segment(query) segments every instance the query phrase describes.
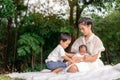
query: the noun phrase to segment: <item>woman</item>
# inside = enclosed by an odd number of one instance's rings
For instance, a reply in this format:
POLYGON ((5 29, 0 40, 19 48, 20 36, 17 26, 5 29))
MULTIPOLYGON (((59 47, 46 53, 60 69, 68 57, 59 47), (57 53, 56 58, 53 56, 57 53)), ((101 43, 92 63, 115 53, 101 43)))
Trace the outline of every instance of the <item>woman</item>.
POLYGON ((80 63, 75 63, 74 65, 72 64, 70 68, 69 67, 68 72, 76 72, 80 71, 78 72, 93 70, 91 69, 95 70, 93 69, 98 69, 103 66, 103 62, 100 60, 101 52, 105 50, 102 42, 99 38, 99 37, 96 36, 93 32, 92 28, 93 26, 92 19, 85 17, 84 17, 80 19, 78 23, 79 28, 83 35, 84 36, 80 36, 73 44, 71 48, 71 52, 73 52, 77 53, 79 50, 79 46, 82 45, 86 45, 88 50, 88 53, 91 55, 83 58, 77 57, 76 56, 76 60, 80 63))

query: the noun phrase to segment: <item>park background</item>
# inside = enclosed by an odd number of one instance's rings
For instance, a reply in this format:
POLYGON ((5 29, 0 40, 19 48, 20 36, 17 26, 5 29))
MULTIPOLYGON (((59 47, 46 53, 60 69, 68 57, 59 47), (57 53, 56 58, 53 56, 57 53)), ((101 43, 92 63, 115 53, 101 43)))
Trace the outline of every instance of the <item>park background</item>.
MULTIPOLYGON (((85 17, 85 16, 89 17, 93 19, 94 27, 94 33, 99 36, 101 40, 102 40, 105 47, 105 51, 101 53, 103 54, 102 55, 101 59, 103 60, 104 64, 109 64, 114 65, 118 63, 120 63, 120 0, 1 0, 0 3, 0 73, 2 74, 12 72, 24 72, 35 71, 39 71, 45 68, 46 68, 45 61, 45 60, 50 52, 55 48, 58 43, 58 37, 61 32, 67 32, 71 34, 72 36, 72 42, 70 46, 71 46, 75 39, 79 37, 81 34, 78 28, 78 21, 80 17, 85 17)), ((66 51, 70 51, 70 47, 69 46, 66 50, 66 51)))

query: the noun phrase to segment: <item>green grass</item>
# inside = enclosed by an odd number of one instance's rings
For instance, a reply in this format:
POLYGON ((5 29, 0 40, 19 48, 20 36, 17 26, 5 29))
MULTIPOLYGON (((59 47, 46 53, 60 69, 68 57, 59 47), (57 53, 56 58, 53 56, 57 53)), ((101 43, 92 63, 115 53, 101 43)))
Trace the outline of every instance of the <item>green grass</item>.
POLYGON ((4 75, 0 75, 0 80, 22 80, 24 79, 15 78, 11 78, 8 76, 4 75))
MULTIPOLYGON (((23 80, 25 79, 15 78, 11 78, 8 76, 4 75, 0 75, 0 80, 23 80)), ((120 80, 120 78, 119 78, 115 80, 120 80)))

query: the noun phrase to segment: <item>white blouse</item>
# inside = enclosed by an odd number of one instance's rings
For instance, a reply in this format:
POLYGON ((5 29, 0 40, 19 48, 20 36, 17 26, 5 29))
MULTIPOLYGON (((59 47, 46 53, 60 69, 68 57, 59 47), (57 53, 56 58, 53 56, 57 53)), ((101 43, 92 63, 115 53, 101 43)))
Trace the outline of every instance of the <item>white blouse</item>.
POLYGON ((101 56, 100 53, 105 50, 105 49, 102 42, 99 38, 100 37, 98 37, 94 34, 93 33, 85 43, 85 37, 83 36, 79 37, 73 44, 71 48, 71 52, 76 52, 74 53, 79 52, 79 46, 84 44, 85 46, 86 44, 88 52, 90 55, 99 54, 99 58, 101 56))

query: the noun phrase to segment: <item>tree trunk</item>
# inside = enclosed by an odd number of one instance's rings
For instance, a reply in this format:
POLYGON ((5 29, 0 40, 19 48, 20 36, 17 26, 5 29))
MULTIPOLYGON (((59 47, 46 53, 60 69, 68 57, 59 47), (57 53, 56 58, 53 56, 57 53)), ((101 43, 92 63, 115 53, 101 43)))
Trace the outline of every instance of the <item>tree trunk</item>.
MULTIPOLYGON (((17 41, 18 31, 17 22, 15 20, 16 24, 15 22, 16 26, 15 32, 14 45, 14 59, 13 63, 16 61, 16 57, 17 49, 17 41)), ((13 68, 12 68, 14 71, 14 64, 13 64, 13 68)))
POLYGON ((77 0, 76 7, 76 24, 75 22, 76 26, 75 24, 77 31, 77 38, 79 35, 79 30, 78 23, 79 19, 81 16, 81 14, 84 8, 84 5, 81 9, 78 3, 78 0, 77 0))
POLYGON ((43 62, 43 46, 41 46, 40 58, 40 70, 42 70, 43 62))
POLYGON ((18 11, 17 10, 17 6, 19 2, 19 0, 15 0, 16 9, 15 16, 15 21, 14 21, 16 26, 15 27, 15 32, 14 45, 14 59, 12 69, 14 72, 14 63, 16 60, 17 47, 17 41, 18 31, 18 27, 17 23, 18 25, 17 21, 18 11))
MULTIPOLYGON (((70 9, 69 16, 70 14, 69 19, 69 23, 74 29, 74 22, 73 18, 74 14, 73 16, 74 10, 74 8, 75 4, 74 6, 73 1, 69 0, 68 1, 70 9)), ((74 35, 72 35, 72 40, 70 46, 69 44, 69 48, 68 46, 66 50, 67 51, 69 52, 71 48, 72 42, 73 44, 74 38, 73 39, 74 35)))
POLYGON ((75 22, 76 26, 75 24, 77 31, 77 38, 79 34, 78 21, 80 17, 81 13, 80 12, 79 14, 80 10, 78 3, 78 0, 77 0, 76 7, 76 24, 75 22))
POLYGON ((3 60, 3 66, 2 66, 5 71, 8 71, 8 63, 9 57, 11 46, 11 31, 12 27, 11 29, 12 25, 12 18, 10 18, 8 19, 7 32, 7 46, 6 51, 4 55, 4 60, 3 58, 4 62, 3 60))
POLYGON ((72 27, 74 24, 73 15, 74 11, 74 7, 75 5, 73 1, 69 0, 68 1, 70 9, 70 12, 69 15, 70 13, 69 22, 72 27))
POLYGON ((70 25, 74 26, 73 25, 74 23, 73 20, 73 14, 74 6, 70 6, 70 18, 69 16, 70 25))
POLYGON ((33 51, 32 53, 32 57, 31 64, 32 69, 34 69, 36 62, 36 55, 33 51))
POLYGON ((33 54, 32 52, 32 57, 31 64, 32 70, 34 66, 33 63, 34 63, 33 58, 33 54))

